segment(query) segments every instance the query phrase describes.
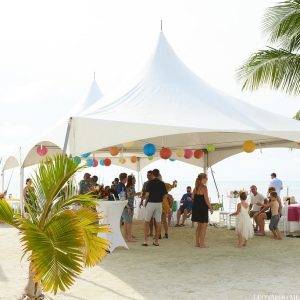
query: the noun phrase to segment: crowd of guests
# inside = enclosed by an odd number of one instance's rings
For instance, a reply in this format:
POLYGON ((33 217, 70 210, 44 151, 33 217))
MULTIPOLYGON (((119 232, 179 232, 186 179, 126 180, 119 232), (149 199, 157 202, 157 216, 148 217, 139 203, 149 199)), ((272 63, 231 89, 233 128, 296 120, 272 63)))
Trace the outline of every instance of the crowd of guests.
MULTIPOLYGON (((178 184, 175 180, 172 185, 164 182, 158 169, 147 171, 147 180, 143 185, 142 192, 136 192, 135 186, 136 182, 134 175, 129 175, 122 173, 112 182, 111 186, 104 186, 99 184, 97 176, 85 173, 79 184, 79 194, 93 193, 97 198, 106 198, 109 200, 128 200, 122 214, 121 223, 124 228, 124 237, 127 242, 134 242, 135 238, 132 233, 132 223, 135 205, 135 197, 140 197, 140 207, 145 207, 144 226, 144 239, 143 246, 148 246, 148 239, 153 236, 153 246, 159 246, 159 241, 162 237, 162 228, 164 231, 163 239, 169 237, 168 231, 173 213, 173 207, 174 197, 168 192, 178 184)), ((252 238, 254 234, 258 236, 265 236, 265 220, 270 220, 269 228, 275 239, 281 239, 281 235, 278 229, 278 225, 282 211, 282 204, 280 198, 280 193, 283 188, 281 180, 278 179, 275 173, 271 173, 272 179, 266 197, 257 191, 257 187, 253 184, 250 188, 250 204, 247 203, 248 195, 244 192, 240 194, 240 198, 241 202, 237 205, 237 210, 230 216, 236 216, 236 228, 238 239, 238 247, 245 247, 248 239, 252 238)), ((187 219, 191 216, 192 224, 197 223, 195 235, 195 247, 206 248, 205 239, 206 231, 209 220, 209 212, 213 214, 213 209, 208 196, 207 182, 208 178, 205 173, 201 173, 196 177, 194 188, 188 186, 185 193, 180 200, 180 206, 176 213, 177 220, 175 227, 180 227, 184 226, 187 219)), ((31 179, 28 178, 23 193, 25 204, 25 213, 28 213, 28 207, 32 206, 32 201, 34 192, 31 179)))

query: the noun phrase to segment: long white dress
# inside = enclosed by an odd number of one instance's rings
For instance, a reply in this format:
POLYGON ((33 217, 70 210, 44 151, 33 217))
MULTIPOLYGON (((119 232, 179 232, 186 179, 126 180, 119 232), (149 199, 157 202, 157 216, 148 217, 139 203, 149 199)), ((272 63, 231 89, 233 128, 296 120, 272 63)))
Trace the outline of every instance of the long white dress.
POLYGON ((241 204, 241 209, 236 219, 236 232, 241 234, 244 239, 247 240, 253 237, 254 235, 254 231, 250 216, 249 215, 249 208, 244 208, 241 204))

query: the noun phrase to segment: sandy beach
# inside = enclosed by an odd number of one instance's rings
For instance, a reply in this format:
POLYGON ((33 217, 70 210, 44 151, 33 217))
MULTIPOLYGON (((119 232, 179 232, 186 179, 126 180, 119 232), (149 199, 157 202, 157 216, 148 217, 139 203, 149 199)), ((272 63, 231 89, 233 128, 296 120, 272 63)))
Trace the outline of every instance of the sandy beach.
MULTIPOLYGON (((94 268, 85 270, 70 291, 59 294, 52 299, 76 299, 80 300, 117 299, 128 299, 133 300, 148 299, 255 299, 255 295, 297 295, 300 299, 299 285, 300 281, 299 274, 300 257, 299 252, 299 238, 285 238, 281 241, 273 240, 268 236, 264 237, 256 237, 250 241, 245 249, 235 248, 236 239, 235 232, 229 229, 209 227, 207 234, 207 242, 211 248, 205 249, 196 248, 193 243, 194 229, 189 226, 179 228, 171 227, 169 232, 170 238, 161 240, 161 247, 142 247, 142 221, 136 221, 134 225, 134 231, 138 241, 130 244, 130 250, 118 249, 106 257, 103 262, 94 268)), ((7 300, 18 299, 26 282, 27 264, 24 258, 20 263, 21 253, 17 232, 13 229, 1 224, 0 229, 0 282, 1 290, 0 299, 7 300)))

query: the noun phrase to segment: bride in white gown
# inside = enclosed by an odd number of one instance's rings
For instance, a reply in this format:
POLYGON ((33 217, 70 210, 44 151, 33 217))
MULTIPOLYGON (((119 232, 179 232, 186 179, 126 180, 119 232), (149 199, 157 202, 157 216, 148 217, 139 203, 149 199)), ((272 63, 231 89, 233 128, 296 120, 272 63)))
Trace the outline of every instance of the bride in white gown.
POLYGON ((232 213, 231 216, 236 216, 236 231, 238 235, 238 247, 242 248, 240 247, 246 246, 246 241, 254 236, 254 232, 252 223, 249 214, 249 206, 247 202, 246 203, 247 195, 247 194, 243 192, 240 196, 241 203, 238 204, 236 212, 232 213))

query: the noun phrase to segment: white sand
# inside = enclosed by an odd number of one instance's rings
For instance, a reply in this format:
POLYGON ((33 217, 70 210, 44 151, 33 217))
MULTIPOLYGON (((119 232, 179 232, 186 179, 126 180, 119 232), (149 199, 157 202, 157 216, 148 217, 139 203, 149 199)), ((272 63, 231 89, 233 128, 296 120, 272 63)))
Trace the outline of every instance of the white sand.
MULTIPOLYGON (((94 268, 88 269, 83 273, 69 292, 60 294, 53 299, 94 299, 174 299, 255 299, 254 295, 262 294, 285 295, 297 295, 300 300, 300 239, 292 238, 285 238, 281 241, 273 240, 268 237, 256 237, 250 241, 245 249, 235 248, 236 238, 234 231, 218 228, 209 228, 207 235, 207 242, 211 248, 202 250, 193 246, 194 230, 188 226, 181 228, 170 228, 169 240, 162 239, 160 247, 142 247, 142 222, 134 224, 134 233, 138 238, 138 242, 130 244, 130 251, 118 249, 105 258, 103 262, 94 268)), ((1 247, 0 256, 0 299, 7 300, 18 299, 26 282, 27 263, 24 261, 20 262, 21 252, 18 240, 18 235, 15 230, 0 224, 0 243, 1 247)))

